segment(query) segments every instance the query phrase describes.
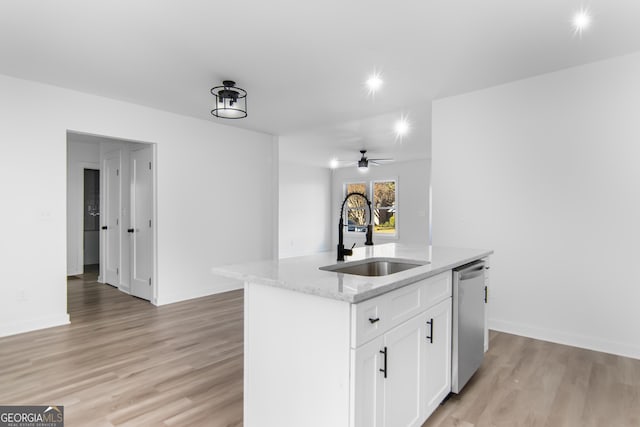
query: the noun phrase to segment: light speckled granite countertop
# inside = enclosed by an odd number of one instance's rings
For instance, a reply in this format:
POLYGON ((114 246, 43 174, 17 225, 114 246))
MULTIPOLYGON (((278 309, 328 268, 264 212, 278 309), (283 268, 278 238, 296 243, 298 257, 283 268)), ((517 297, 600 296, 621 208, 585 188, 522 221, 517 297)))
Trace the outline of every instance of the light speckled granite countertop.
POLYGON ((344 264, 361 262, 370 258, 398 258, 404 260, 429 261, 428 264, 386 276, 371 277, 352 275, 320 270, 319 267, 337 264, 335 251, 307 256, 215 267, 211 271, 216 275, 243 281, 278 287, 328 298, 354 303, 360 302, 476 260, 492 254, 492 250, 441 247, 413 246, 389 243, 354 249, 354 255, 348 257, 344 264))

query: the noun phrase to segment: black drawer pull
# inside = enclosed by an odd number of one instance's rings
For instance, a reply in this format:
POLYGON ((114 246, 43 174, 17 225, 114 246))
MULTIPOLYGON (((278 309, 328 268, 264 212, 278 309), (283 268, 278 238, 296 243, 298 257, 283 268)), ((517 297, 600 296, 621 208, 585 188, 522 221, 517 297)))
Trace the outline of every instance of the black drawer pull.
POLYGON ((371 324, 373 324, 379 321, 381 319, 378 317, 376 318, 371 318, 367 319, 369 320, 371 324))
POLYGON ((432 318, 431 317, 430 321, 425 322, 429 325, 430 325, 430 335, 425 338, 428 339, 430 343, 433 343, 433 331, 434 319, 432 318))

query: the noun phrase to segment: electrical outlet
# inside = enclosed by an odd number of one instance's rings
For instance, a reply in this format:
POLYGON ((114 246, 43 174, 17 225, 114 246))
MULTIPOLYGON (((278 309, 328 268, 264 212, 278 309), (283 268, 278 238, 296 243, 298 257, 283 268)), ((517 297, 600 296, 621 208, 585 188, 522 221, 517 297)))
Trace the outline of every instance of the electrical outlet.
POLYGON ((48 209, 40 209, 37 214, 40 220, 44 222, 48 222, 52 220, 52 211, 48 209))

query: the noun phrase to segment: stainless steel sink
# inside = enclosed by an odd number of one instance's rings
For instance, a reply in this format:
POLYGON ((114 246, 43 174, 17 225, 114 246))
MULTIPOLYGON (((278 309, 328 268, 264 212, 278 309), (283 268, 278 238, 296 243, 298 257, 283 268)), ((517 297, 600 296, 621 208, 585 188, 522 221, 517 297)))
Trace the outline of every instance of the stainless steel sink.
POLYGON ((428 264, 428 262, 411 260, 389 259, 373 258, 365 261, 358 261, 321 267, 319 268, 322 270, 362 276, 385 276, 428 264))

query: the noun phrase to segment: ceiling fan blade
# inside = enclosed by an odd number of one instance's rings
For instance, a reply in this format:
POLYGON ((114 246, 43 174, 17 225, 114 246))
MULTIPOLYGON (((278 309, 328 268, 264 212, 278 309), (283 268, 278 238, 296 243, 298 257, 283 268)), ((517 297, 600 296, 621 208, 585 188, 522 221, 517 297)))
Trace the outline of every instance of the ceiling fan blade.
POLYGON ((369 160, 369 164, 371 164, 376 166, 385 165, 383 164, 388 164, 393 161, 389 159, 379 159, 375 160, 369 160))

